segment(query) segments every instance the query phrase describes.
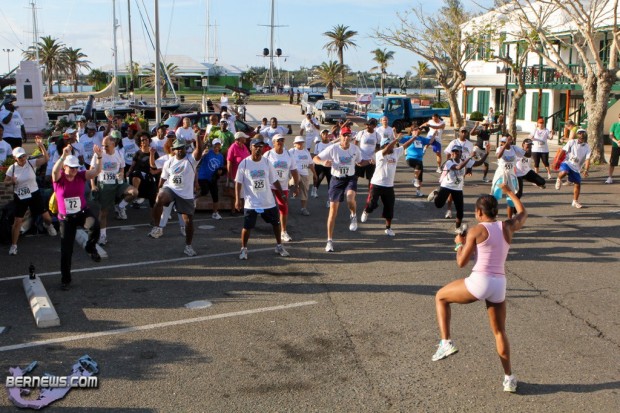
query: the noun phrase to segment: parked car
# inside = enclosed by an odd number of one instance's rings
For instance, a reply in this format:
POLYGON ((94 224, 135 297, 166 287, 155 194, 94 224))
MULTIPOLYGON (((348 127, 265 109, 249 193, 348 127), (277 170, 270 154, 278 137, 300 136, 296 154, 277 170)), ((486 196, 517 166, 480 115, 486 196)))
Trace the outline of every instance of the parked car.
POLYGON ((300 105, 302 115, 306 113, 313 113, 313 108, 316 102, 320 100, 324 100, 326 96, 319 92, 304 92, 301 98, 300 105))
MULTIPOLYGON (((163 123, 168 126, 168 130, 176 131, 176 129, 182 125, 182 119, 185 117, 189 117, 191 121, 191 124, 197 123, 201 129, 205 129, 209 122, 209 117, 212 115, 216 115, 220 119, 220 113, 212 112, 194 112, 190 113, 173 114, 167 119, 163 123)), ((237 132, 240 131, 245 133, 251 137, 255 134, 254 128, 238 118, 235 121, 235 128, 237 132)), ((153 135, 156 133, 152 130, 153 135)))
POLYGON ((334 100, 325 99, 317 101, 314 107, 313 114, 322 124, 329 122, 336 122, 343 119, 346 119, 346 113, 341 106, 339 102, 334 100))

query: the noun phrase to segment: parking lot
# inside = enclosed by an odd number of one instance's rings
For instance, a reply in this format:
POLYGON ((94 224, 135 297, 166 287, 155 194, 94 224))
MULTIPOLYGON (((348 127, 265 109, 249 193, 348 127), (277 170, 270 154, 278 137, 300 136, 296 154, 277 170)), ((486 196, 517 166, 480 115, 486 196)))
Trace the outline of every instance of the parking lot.
MULTIPOLYGON (((321 186, 318 199, 309 199, 310 217, 299 215, 299 200, 291 199, 289 259, 275 255, 272 228, 259 220, 250 240, 248 261, 238 260, 242 218, 225 213, 222 221, 215 221, 207 211, 196 214, 194 246, 199 256, 186 258, 176 221, 169 223, 161 239, 148 239, 148 210, 128 210, 129 221, 110 220, 108 258, 95 265, 82 250, 74 252, 72 291, 60 291, 59 240, 44 236, 23 237, 17 257, 0 254, 0 326, 8 327, 0 336, 0 366, 7 376, 8 368, 40 361, 35 374, 65 375, 80 356, 87 354, 100 364, 99 389, 75 390, 47 409, 54 411, 204 412, 227 411, 529 411, 614 411, 620 403, 620 351, 618 262, 620 257, 620 184, 604 185, 606 167, 593 167, 581 190, 582 211, 570 207, 572 188, 541 190, 533 186, 525 187, 524 202, 530 214, 525 228, 516 235, 507 263, 508 332, 511 342, 514 371, 520 382, 519 394, 504 394, 501 387, 503 375, 482 303, 453 307, 453 338, 460 351, 446 360, 431 362, 439 338, 433 296, 442 285, 467 274, 471 268, 458 269, 454 260, 452 222, 424 198, 415 198, 409 169, 401 162, 397 175, 394 238, 386 237, 379 209, 355 233, 348 230, 347 208, 342 208, 336 225, 334 253, 325 253, 326 185, 321 186), (44 283, 62 322, 60 327, 39 330, 35 325, 20 280, 32 262, 44 283), (184 305, 203 300, 206 308, 190 309, 184 305)), ((295 135, 301 120, 298 107, 262 105, 249 113, 255 119, 277 115, 283 123, 293 123, 295 135)), ((478 195, 489 192, 490 184, 481 183, 481 172, 476 170, 465 186, 466 222, 473 223, 473 204, 478 195)), ((427 153, 425 194, 436 181, 434 159, 427 153)), ((367 195, 365 181, 359 180, 358 216, 367 195)), ((1 411, 15 411, 3 391, 0 401, 1 411)))

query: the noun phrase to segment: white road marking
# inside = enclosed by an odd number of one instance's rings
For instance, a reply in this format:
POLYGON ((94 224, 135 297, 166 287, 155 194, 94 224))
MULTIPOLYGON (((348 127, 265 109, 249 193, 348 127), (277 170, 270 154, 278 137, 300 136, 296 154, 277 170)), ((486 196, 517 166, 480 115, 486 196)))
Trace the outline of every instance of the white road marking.
POLYGON ((202 309, 208 308, 212 306, 212 302, 211 302, 207 300, 197 300, 188 303, 184 305, 185 308, 193 310, 202 309))
POLYGON ((220 319, 261 313, 295 308, 317 304, 317 301, 307 301, 283 305, 253 309, 207 316, 144 325, 91 333, 30 342, 23 343, 5 346, 0 347, 0 352, 3 352, 66 342, 89 339, 107 336, 157 329, 166 327, 182 325, 220 319))

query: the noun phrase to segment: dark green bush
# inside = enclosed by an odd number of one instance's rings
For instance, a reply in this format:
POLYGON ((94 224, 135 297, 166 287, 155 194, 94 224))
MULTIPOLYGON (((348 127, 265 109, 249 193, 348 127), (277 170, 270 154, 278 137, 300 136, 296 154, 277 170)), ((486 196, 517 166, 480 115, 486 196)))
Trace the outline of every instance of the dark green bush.
POLYGON ((482 121, 484 120, 484 116, 481 112, 477 111, 475 111, 470 114, 469 120, 474 121, 482 121))

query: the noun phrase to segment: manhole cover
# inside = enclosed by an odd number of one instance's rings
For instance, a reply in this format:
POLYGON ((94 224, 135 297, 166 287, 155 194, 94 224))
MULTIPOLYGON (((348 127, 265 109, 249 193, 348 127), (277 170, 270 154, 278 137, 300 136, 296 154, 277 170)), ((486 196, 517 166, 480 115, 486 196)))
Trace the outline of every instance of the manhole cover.
POLYGON ((205 300, 198 300, 185 304, 186 308, 195 310, 196 309, 203 309, 212 306, 212 302, 205 300))

